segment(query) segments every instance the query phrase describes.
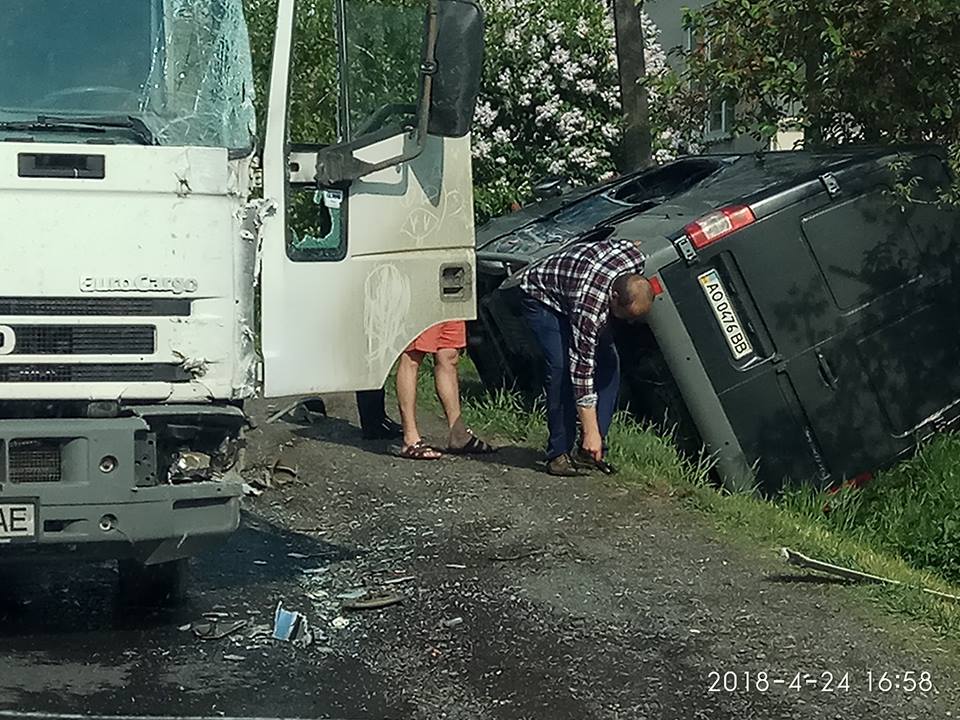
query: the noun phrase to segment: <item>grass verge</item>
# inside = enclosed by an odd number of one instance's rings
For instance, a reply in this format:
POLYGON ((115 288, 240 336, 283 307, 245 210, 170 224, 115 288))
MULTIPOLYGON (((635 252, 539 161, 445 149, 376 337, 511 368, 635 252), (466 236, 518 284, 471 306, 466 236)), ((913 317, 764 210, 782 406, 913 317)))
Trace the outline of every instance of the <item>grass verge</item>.
MULTIPOLYGON (((820 559, 898 581, 902 586, 867 586, 857 589, 891 611, 912 618, 945 637, 960 634, 960 604, 942 600, 920 591, 921 586, 960 596, 960 572, 960 492, 958 487, 960 436, 942 436, 918 452, 914 458, 881 475, 863 490, 845 490, 831 496, 808 489, 799 489, 772 503, 748 494, 734 494, 716 489, 709 479, 709 466, 681 456, 668 436, 621 413, 610 432, 611 459, 620 469, 620 479, 645 485, 654 492, 671 495, 707 516, 730 541, 770 553, 785 546, 820 559)), ((541 447, 546 439, 546 418, 541 407, 527 407, 513 394, 505 392, 488 393, 482 387, 471 363, 464 361, 461 374, 464 416, 475 431, 521 445, 541 447)), ((421 403, 438 411, 428 365, 421 376, 420 393, 421 403)))

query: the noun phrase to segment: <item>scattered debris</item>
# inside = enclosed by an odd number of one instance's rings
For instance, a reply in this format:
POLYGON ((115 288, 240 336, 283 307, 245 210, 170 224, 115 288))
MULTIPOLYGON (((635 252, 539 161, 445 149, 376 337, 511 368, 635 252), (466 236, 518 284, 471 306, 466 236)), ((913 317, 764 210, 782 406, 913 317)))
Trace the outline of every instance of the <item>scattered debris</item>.
POLYGON ((263 566, 268 565, 267 561, 263 560, 254 560, 253 563, 254 565, 263 566))
POLYGON ((345 628, 350 624, 350 620, 347 617, 339 616, 334 618, 331 624, 334 629, 341 629, 345 628))
POLYGON ((247 657, 243 656, 234 654, 226 654, 222 656, 224 660, 238 662, 245 661, 247 657))
POLYGON ((337 594, 338 599, 351 601, 366 597, 370 592, 364 588, 359 588, 347 591, 337 594))
POLYGON ((168 481, 173 484, 206 480, 211 479, 215 474, 211 464, 211 456, 205 453, 193 451, 181 451, 176 454, 168 472, 168 481))
POLYGON ((446 619, 442 621, 442 625, 448 628, 452 628, 460 625, 464 622, 462 617, 458 616, 452 618, 446 619))
POLYGON ((300 572, 306 575, 311 575, 322 574, 328 572, 329 568, 325 566, 321 567, 302 568, 300 572))
MULTIPOLYGON (((780 552, 782 558, 789 564, 793 566, 816 571, 857 582, 868 582, 908 587, 913 587, 896 580, 886 578, 816 560, 784 547, 780 552)), ((960 596, 955 595, 923 587, 914 587, 924 592, 945 599, 960 601, 960 596)))
POLYGON ((259 497, 265 491, 249 483, 245 482, 242 485, 242 489, 245 496, 252 497, 259 497))
POLYGON ((411 575, 395 578, 394 578, 383 581, 382 585, 393 585, 407 582, 415 580, 415 576, 411 575))
POLYGON ((284 609, 280 601, 276 607, 273 638, 282 641, 289 641, 299 647, 305 647, 312 643, 313 637, 307 618, 301 613, 284 609))
POLYGON ((448 563, 447 565, 446 563, 446 568, 451 569, 466 569, 467 567, 466 565, 462 564, 448 563))
POLYGON ((403 596, 398 594, 382 594, 380 595, 374 595, 344 602, 343 608, 349 610, 364 610, 379 609, 403 602, 403 596))
POLYGON ((191 624, 190 628, 195 636, 202 640, 217 640, 222 639, 242 629, 247 626, 248 620, 241 620, 226 622, 224 618, 216 617, 205 617, 204 621, 197 621, 191 624))

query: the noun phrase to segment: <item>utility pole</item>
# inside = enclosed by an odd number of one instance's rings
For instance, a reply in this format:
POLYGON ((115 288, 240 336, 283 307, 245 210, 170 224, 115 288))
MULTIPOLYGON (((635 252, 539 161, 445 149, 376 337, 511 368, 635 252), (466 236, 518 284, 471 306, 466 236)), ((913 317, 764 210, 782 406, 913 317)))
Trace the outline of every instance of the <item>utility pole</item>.
POLYGON ((652 164, 652 142, 649 113, 649 98, 645 80, 646 75, 645 60, 645 40, 641 22, 642 0, 612 0, 613 7, 621 98, 625 126, 618 161, 620 172, 626 172, 644 168, 652 164))

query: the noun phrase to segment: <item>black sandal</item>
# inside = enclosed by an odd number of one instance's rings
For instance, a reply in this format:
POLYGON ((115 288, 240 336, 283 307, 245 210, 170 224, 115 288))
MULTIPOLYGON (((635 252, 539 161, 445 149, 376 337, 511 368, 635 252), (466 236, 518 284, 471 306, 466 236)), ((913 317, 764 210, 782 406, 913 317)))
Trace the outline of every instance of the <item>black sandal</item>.
POLYGON ((447 452, 451 454, 466 455, 474 455, 489 454, 497 452, 497 448, 474 435, 469 429, 468 432, 470 438, 464 445, 458 448, 448 447, 447 452))
POLYGON ((402 447, 399 452, 398 456, 405 459, 418 460, 436 460, 443 457, 443 453, 435 448, 427 444, 421 439, 415 443, 402 447))

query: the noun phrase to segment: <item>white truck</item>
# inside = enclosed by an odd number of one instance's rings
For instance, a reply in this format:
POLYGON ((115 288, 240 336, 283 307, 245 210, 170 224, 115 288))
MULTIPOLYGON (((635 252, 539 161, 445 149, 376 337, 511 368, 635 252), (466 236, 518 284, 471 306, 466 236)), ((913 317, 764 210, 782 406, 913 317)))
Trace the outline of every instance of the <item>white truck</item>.
POLYGON ((279 0, 265 134, 258 148, 250 47, 241 0, 7 0, 0 49, 0 230, 5 261, 0 268, 0 559, 33 562, 49 557, 118 559, 122 587, 170 593, 181 584, 184 558, 224 539, 238 527, 244 401, 257 395, 283 396, 381 387, 399 353, 422 329, 442 320, 474 317, 474 245, 469 131, 482 62, 482 14, 472 0, 336 0, 339 142, 321 147, 290 147, 287 117, 296 0, 279 0), (392 46, 377 46, 378 26, 370 19, 417 31, 388 33, 392 46), (251 198, 251 171, 261 158, 263 197, 251 198))

